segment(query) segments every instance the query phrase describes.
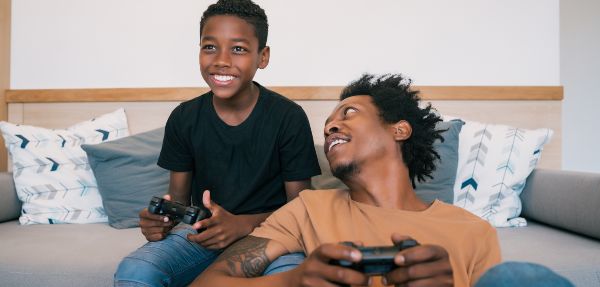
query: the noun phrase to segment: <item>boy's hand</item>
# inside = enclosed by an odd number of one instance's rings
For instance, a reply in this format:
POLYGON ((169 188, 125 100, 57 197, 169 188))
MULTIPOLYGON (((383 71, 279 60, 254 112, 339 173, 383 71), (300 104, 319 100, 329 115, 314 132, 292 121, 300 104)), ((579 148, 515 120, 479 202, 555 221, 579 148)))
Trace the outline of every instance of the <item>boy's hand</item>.
POLYGON ((208 249, 221 249, 226 247, 235 241, 249 234, 253 230, 254 226, 247 221, 242 219, 242 217, 234 215, 210 200, 210 193, 208 190, 203 192, 203 205, 213 213, 211 217, 197 222, 191 226, 197 230, 206 229, 197 234, 188 234, 188 240, 193 241, 208 249))
MULTIPOLYGON (((453 286, 453 273, 449 258, 448 252, 443 247, 435 245, 421 245, 400 251, 394 258, 395 263, 398 267, 383 276, 383 281, 384 285, 404 285, 409 283, 420 286, 453 286)), ((396 244, 403 240, 411 238, 394 233, 391 240, 396 244)))
MULTIPOLYGON (((150 213, 146 207, 139 214, 141 231, 148 241, 157 241, 161 240, 165 238, 167 233, 173 228, 174 224, 169 218, 163 215, 159 215, 150 213)), ((162 197, 167 200, 171 200, 171 196, 167 194, 162 197)))
POLYGON ((346 260, 352 262, 360 262, 362 255, 356 248, 340 244, 323 244, 313 251, 303 263, 290 272, 292 286, 338 286, 338 284, 353 285, 370 285, 370 280, 368 276, 355 270, 349 268, 333 265, 329 263, 332 260, 346 260))

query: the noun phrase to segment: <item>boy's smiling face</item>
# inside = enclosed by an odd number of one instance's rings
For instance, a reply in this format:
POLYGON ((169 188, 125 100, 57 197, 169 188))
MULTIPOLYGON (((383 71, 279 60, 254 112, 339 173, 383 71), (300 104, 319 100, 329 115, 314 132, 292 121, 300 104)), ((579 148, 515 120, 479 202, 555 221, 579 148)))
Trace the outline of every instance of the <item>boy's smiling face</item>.
POLYGON ((251 24, 236 16, 218 15, 209 18, 201 32, 199 61, 202 76, 216 97, 224 100, 249 95, 251 91, 253 78, 258 68, 265 68, 269 61, 269 47, 265 47, 261 52, 258 48, 258 39, 255 34, 254 28, 251 24))

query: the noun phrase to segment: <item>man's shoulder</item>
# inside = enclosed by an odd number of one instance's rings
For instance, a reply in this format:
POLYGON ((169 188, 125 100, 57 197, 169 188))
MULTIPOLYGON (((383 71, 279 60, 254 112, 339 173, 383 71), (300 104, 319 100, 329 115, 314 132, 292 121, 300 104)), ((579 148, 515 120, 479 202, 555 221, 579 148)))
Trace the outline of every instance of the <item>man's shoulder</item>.
POLYGON ((474 226, 478 226, 485 229, 489 228, 493 228, 489 222, 474 214, 468 211, 463 208, 437 200, 434 203, 434 214, 439 217, 452 220, 462 225, 467 224, 474 226))
POLYGON ((329 189, 327 190, 305 190, 299 193, 298 200, 302 201, 306 205, 313 205, 315 204, 320 205, 327 204, 331 204, 335 202, 343 202, 348 200, 348 192, 343 190, 335 189, 329 189))

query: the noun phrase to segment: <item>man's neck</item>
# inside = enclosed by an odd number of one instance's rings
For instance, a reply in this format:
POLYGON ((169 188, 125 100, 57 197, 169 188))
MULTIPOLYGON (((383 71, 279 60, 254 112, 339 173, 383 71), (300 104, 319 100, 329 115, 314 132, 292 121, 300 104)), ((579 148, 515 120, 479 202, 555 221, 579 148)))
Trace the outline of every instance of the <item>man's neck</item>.
POLYGON ((408 170, 404 164, 396 164, 397 161, 391 164, 386 160, 380 164, 374 163, 367 169, 362 169, 350 179, 343 182, 349 187, 351 198, 355 201, 380 207, 413 211, 421 211, 427 209, 428 205, 423 202, 416 196, 410 180, 408 170))

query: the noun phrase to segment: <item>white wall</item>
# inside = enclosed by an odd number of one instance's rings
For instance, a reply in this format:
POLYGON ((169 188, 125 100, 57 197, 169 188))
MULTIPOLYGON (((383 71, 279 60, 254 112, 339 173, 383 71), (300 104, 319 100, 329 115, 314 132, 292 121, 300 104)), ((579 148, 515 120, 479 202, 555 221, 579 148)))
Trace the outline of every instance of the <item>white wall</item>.
MULTIPOLYGON (((501 0, 493 1, 471 0, 414 0, 344 1, 306 0, 302 1, 256 0, 266 11, 270 21, 269 44, 272 48, 271 65, 257 74, 257 79, 265 85, 343 85, 366 71, 378 73, 401 72, 423 85, 559 85, 559 0, 501 0)), ((43 88, 192 86, 204 85, 197 69, 198 23, 202 12, 211 1, 185 0, 170 1, 158 0, 14 0, 13 5, 11 85, 12 89, 43 88)))
POLYGON ((563 169, 600 172, 600 152, 598 148, 600 142, 599 113, 600 105, 600 1, 594 0, 569 0, 560 2, 560 55, 561 63, 560 68, 561 80, 565 90, 565 98, 563 106, 563 169))
MULTIPOLYGON (((595 148, 600 141, 597 120, 600 104, 600 89, 596 79, 600 74, 600 4, 594 0, 547 0, 412 0, 344 1, 306 0, 302 1, 256 0, 269 15, 270 27, 269 44, 272 48, 271 66, 257 74, 257 79, 265 85, 343 85, 364 72, 401 72, 423 85, 565 85, 563 118, 563 167, 567 169, 600 171, 600 153, 595 148)), ((12 18, 11 89, 59 88, 204 86, 197 68, 199 16, 211 1, 185 0, 14 0, 12 18)))

